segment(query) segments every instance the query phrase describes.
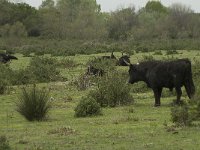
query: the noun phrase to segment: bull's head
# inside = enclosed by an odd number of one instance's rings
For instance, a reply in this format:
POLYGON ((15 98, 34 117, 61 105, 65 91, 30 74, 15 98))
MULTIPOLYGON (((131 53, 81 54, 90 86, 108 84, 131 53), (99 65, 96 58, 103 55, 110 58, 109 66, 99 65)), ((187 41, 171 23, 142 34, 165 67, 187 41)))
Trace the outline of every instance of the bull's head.
POLYGON ((129 69, 129 74, 130 78, 129 79, 129 83, 133 84, 134 83, 140 81, 141 81, 142 74, 141 73, 139 69, 138 70, 138 65, 140 64, 130 64, 129 69))
POLYGON ((139 63, 135 64, 128 63, 124 58, 124 62, 129 66, 129 83, 133 84, 134 83, 142 80, 142 75, 143 77, 142 73, 138 67, 139 65, 139 63))

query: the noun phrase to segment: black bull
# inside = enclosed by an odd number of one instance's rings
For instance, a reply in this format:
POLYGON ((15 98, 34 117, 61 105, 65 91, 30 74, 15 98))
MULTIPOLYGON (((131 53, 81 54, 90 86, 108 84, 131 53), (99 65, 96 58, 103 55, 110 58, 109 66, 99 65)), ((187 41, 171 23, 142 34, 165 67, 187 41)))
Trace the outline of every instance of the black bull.
POLYGON ((184 86, 186 90, 188 97, 191 99, 195 92, 195 89, 192 77, 191 63, 190 60, 186 59, 177 59, 179 60, 167 61, 149 61, 143 62, 139 64, 130 64, 129 73, 130 76, 129 83, 133 84, 134 83, 140 81, 144 81, 147 85, 149 87, 153 90, 155 99, 155 106, 160 106, 160 99, 163 87, 168 88, 171 90, 175 87, 177 95, 177 101, 176 101, 179 105, 182 92, 181 87, 184 86))
POLYGON ((0 62, 5 63, 9 62, 11 59, 16 59, 17 61, 18 58, 14 56, 6 54, 0 54, 0 62))

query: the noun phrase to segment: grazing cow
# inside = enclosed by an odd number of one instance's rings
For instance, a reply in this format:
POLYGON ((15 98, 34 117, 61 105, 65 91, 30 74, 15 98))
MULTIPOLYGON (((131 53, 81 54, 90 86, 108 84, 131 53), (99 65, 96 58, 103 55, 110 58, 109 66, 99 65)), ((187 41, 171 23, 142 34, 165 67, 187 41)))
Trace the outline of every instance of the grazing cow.
POLYGON ((126 55, 125 54, 124 56, 122 52, 122 56, 119 58, 118 63, 119 66, 128 66, 129 63, 130 65, 130 58, 129 60, 130 57, 126 55), (128 63, 128 64, 127 65, 127 63, 128 63))
POLYGON ((116 59, 116 58, 113 53, 112 51, 111 56, 102 56, 102 59, 116 59))
POLYGON ((94 66, 90 65, 89 65, 87 69, 87 73, 85 74, 99 76, 103 76, 104 72, 104 70, 95 68, 94 66))
POLYGON ((5 63, 9 62, 11 59, 16 59, 17 61, 18 58, 14 56, 7 54, 0 54, 0 62, 5 63))
POLYGON ((155 106, 160 106, 160 99, 163 87, 168 88, 171 90, 175 87, 177 95, 177 99, 176 103, 179 104, 182 93, 181 87, 184 86, 186 90, 188 97, 191 99, 195 92, 195 89, 192 77, 191 63, 190 60, 186 59, 177 59, 179 60, 167 61, 149 61, 143 62, 139 64, 130 64, 129 71, 130 78, 128 82, 132 84, 139 81, 144 81, 147 85, 149 87, 153 90, 155 99, 155 106))

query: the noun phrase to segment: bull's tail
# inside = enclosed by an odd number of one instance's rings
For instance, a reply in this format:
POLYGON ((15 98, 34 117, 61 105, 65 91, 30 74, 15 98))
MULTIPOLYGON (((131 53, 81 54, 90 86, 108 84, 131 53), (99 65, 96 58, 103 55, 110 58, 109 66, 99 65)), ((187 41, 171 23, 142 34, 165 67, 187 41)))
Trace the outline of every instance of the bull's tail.
POLYGON ((186 75, 187 73, 186 77, 187 77, 185 81, 185 87, 187 94, 190 99, 194 96, 195 92, 195 88, 194 83, 192 78, 192 74, 191 63, 189 63, 189 65, 186 75))
POLYGON ((190 99, 194 96, 195 92, 195 87, 192 79, 189 79, 189 80, 185 82, 185 87, 187 94, 190 99))

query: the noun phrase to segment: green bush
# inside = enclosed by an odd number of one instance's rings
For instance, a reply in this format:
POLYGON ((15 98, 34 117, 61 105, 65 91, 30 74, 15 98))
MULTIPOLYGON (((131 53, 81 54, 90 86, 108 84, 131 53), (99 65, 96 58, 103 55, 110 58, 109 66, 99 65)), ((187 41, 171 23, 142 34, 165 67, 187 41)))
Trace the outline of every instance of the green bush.
POLYGON ((8 83, 6 80, 0 78, 0 95, 5 93, 6 89, 7 89, 8 83))
POLYGON ((43 56, 45 53, 45 51, 43 50, 38 50, 34 52, 35 56, 43 56))
POLYGON ((9 143, 6 137, 4 136, 0 136, 0 150, 11 150, 10 145, 9 147, 9 143))
POLYGON ((120 105, 127 105, 133 102, 133 99, 131 95, 130 94, 130 87, 127 83, 127 80, 123 75, 116 71, 108 73, 106 76, 104 76, 97 81, 98 87, 94 90, 89 93, 89 95, 95 99, 102 107, 108 107, 106 106, 114 107, 120 105))
POLYGON ((19 99, 16 104, 17 108, 16 110, 29 121, 41 121, 45 119, 46 119, 47 114, 51 107, 49 100, 49 96, 47 91, 43 89, 42 90, 38 89, 34 84, 33 88, 29 89, 27 89, 24 87, 23 86, 22 91, 20 95, 19 99))
POLYGON ((101 113, 101 109, 100 105, 96 102, 96 100, 90 97, 86 97, 82 99, 81 100, 75 109, 75 117, 82 117, 93 116, 100 115, 101 113))
POLYGON ((23 57, 31 57, 31 52, 27 50, 23 51, 22 50, 23 57))
POLYGON ((140 62, 149 61, 155 60, 155 58, 151 55, 143 55, 141 60, 140 61, 140 62))
POLYGON ((12 80, 12 85, 18 85, 31 84, 37 82, 35 79, 34 74, 32 74, 31 70, 30 70, 26 68, 27 69, 23 69, 15 70, 14 73, 14 78, 12 80))
POLYGON ((166 53, 166 55, 170 55, 179 54, 176 50, 167 50, 166 53))
POLYGON ((177 112, 179 109, 179 114, 181 115, 177 115, 176 117, 172 117, 176 120, 179 120, 176 122, 181 122, 182 120, 182 124, 187 125, 189 125, 194 122, 200 120, 200 90, 200 82, 199 78, 200 72, 199 65, 199 61, 194 61, 194 64, 192 66, 193 75, 193 79, 195 84, 195 91, 196 91, 194 96, 189 102, 186 106, 183 107, 176 110, 177 112), (182 115, 181 113, 182 111, 182 115))
POLYGON ((18 70, 13 70, 8 66, 10 65, 0 63, 0 94, 3 94, 5 91, 7 86, 10 85, 18 85, 29 84, 39 82, 46 82, 62 80, 62 78, 60 74, 60 72, 57 68, 57 60, 52 58, 42 57, 33 57, 31 61, 29 66, 27 68, 18 70))
POLYGON ((57 60, 52 58, 44 57, 33 57, 31 61, 29 66, 28 69, 34 76, 35 80, 39 82, 45 82, 56 81, 61 79, 60 72, 57 68, 57 60))
POLYGON ((192 120, 190 118, 189 113, 189 109, 188 104, 184 104, 181 106, 176 106, 171 109, 171 114, 172 120, 176 125, 181 126, 186 126, 191 124, 192 120))
MULTIPOLYGON (((200 61, 195 59, 194 60, 194 65, 192 65, 192 68, 194 80, 199 80, 200 72, 200 66, 199 68, 200 64, 200 61)), ((198 85, 200 85, 199 83, 198 85)))
POLYGON ((143 93, 151 90, 151 89, 147 87, 146 83, 140 82, 136 83, 135 82, 134 86, 131 87, 131 92, 136 93, 143 93))
POLYGON ((140 52, 145 53, 150 51, 150 48, 145 46, 142 44, 141 45, 136 47, 136 52, 140 52))
POLYGON ((98 58, 94 58, 90 60, 87 62, 87 65, 91 65, 97 69, 101 69, 105 71, 105 72, 109 72, 110 70, 114 70, 117 63, 117 60, 113 59, 106 59, 98 58))
POLYGON ((153 55, 163 55, 162 51, 155 51, 153 55))
POLYGON ((190 109, 192 113, 191 112, 191 117, 192 115, 194 120, 199 120, 200 118, 200 89, 199 91, 200 87, 200 78, 199 80, 200 72, 200 67, 199 69, 200 62, 194 59, 194 64, 192 66, 193 75, 193 79, 195 84, 195 90, 196 88, 195 92, 196 91, 194 96, 190 102, 189 105, 190 103, 190 109))
POLYGON ((10 69, 8 65, 2 64, 0 62, 0 94, 4 94, 7 88, 7 85, 8 87, 11 83, 11 81, 13 77, 13 71, 10 69))
POLYGON ((70 58, 64 58, 60 60, 59 60, 57 65, 60 67, 64 68, 68 68, 68 69, 76 67, 78 65, 75 61, 74 59, 70 58))
POLYGON ((85 90, 90 87, 93 83, 93 81, 94 77, 92 76, 87 75, 85 74, 81 74, 81 75, 73 79, 73 81, 71 83, 73 86, 74 84, 76 88, 81 91, 84 90, 85 90))
MULTIPOLYGON (((32 72, 31 72, 27 69, 13 70, 8 66, 10 65, 0 64, 0 91, 4 91, 6 88, 6 86, 11 85, 15 85, 26 84, 31 83, 31 79, 33 79, 33 75, 32 72)), ((4 92, 0 92, 1 93, 2 93, 4 92)))
POLYGON ((197 121, 198 120, 199 122, 200 118, 200 89, 199 91, 200 87, 200 83, 199 79, 195 81, 196 85, 196 92, 194 96, 190 102, 189 104, 190 108, 189 106, 190 109, 189 109, 191 113, 189 114, 191 114, 191 118, 193 118, 193 121, 197 121))

